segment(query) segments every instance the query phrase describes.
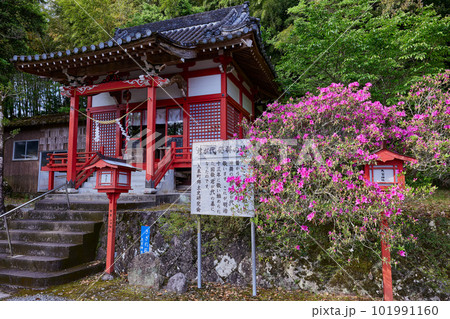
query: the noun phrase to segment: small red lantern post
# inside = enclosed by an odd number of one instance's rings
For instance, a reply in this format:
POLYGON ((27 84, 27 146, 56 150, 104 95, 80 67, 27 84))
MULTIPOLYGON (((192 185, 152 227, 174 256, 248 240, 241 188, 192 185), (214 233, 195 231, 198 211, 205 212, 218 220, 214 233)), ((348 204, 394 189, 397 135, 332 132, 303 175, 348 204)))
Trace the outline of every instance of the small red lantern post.
MULTIPOLYGON (((365 165, 365 179, 378 184, 381 189, 386 189, 392 186, 399 186, 403 189, 405 186, 405 179, 403 173, 403 164, 408 161, 411 162, 416 162, 416 159, 393 152, 386 149, 385 143, 383 143, 383 148, 373 153, 378 156, 376 164, 365 165)), ((383 293, 385 301, 393 301, 392 275, 390 261, 391 261, 389 245, 381 238, 382 269, 383 279, 383 293)), ((383 235, 389 227, 386 217, 382 215, 382 225, 381 229, 383 235)))
POLYGON ((125 193, 131 190, 131 172, 138 169, 122 160, 108 157, 99 154, 99 160, 93 164, 86 168, 87 169, 95 168, 97 170, 96 187, 99 192, 107 194, 109 201, 108 226, 107 243, 106 272, 111 275, 114 271, 115 239, 116 225, 117 201, 121 193, 125 193))

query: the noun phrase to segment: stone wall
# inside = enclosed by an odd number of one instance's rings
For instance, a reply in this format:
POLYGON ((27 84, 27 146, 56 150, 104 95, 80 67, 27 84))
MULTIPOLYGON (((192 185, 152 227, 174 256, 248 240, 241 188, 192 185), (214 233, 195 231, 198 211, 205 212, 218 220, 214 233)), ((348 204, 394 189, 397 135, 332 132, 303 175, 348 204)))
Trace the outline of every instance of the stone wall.
MULTIPOLYGON (((262 287, 282 287, 288 289, 301 289, 321 293, 356 294, 369 298, 382 298, 381 261, 376 258, 363 258, 344 264, 342 269, 330 258, 318 248, 307 254, 288 261, 285 257, 274 252, 259 241, 257 248, 257 286, 262 287)), ((194 283, 197 277, 197 246, 196 217, 184 212, 172 212, 162 215, 162 211, 143 211, 139 212, 119 212, 117 219, 116 249, 118 260, 115 266, 116 272, 127 273, 129 265, 135 256, 139 254, 140 225, 152 225, 150 237, 150 249, 161 260, 161 275, 165 278, 164 286, 170 277, 180 272, 184 274, 189 282, 194 283)), ((227 217, 202 217, 202 281, 228 283, 238 285, 251 285, 250 225, 249 219, 226 219, 227 217)), ((446 284, 424 275, 418 267, 412 268, 393 267, 394 295, 395 300, 449 300, 449 293, 446 284)), ((103 228, 97 257, 101 260, 105 260, 106 238, 106 227, 103 228)))

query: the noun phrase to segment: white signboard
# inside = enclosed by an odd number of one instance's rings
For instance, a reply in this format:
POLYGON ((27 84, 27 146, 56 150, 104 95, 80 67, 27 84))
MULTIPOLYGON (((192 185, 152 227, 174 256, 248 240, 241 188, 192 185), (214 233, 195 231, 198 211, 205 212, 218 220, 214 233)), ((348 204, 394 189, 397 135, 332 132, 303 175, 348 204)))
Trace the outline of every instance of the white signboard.
POLYGON ((377 183, 394 183, 394 168, 392 167, 374 167, 374 182, 377 183))
POLYGON ((226 141, 217 141, 193 143, 192 152, 192 182, 191 213, 202 215, 237 216, 242 217, 254 217, 254 212, 253 195, 246 195, 242 201, 234 199, 238 194, 230 193, 228 189, 231 185, 226 179, 232 176, 240 176, 242 181, 248 176, 248 165, 246 159, 240 155, 241 151, 249 142, 248 140, 230 140, 226 141))

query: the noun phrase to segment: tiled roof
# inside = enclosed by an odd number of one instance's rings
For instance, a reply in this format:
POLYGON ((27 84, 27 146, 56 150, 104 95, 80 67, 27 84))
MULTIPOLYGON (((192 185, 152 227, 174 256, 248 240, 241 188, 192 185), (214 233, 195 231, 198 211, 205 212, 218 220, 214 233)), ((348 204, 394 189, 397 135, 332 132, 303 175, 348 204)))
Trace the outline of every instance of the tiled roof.
POLYGON ((205 44, 209 42, 217 42, 221 40, 230 39, 246 33, 253 29, 258 31, 258 20, 250 16, 247 2, 242 5, 205 12, 142 25, 123 29, 117 29, 114 38, 119 39, 129 36, 133 38, 138 34, 145 34, 149 32, 158 33, 171 41, 181 46, 194 46, 197 44, 205 44))
POLYGON ((259 20, 250 16, 249 11, 249 3, 247 2, 241 5, 185 16, 123 29, 117 29, 113 38, 105 42, 102 42, 97 45, 84 46, 80 48, 69 49, 65 51, 61 51, 44 54, 14 56, 11 60, 13 62, 40 61, 74 55, 91 51, 102 50, 106 48, 120 45, 134 41, 157 34, 176 45, 183 47, 192 48, 204 44, 219 42, 236 38, 253 31, 255 32, 257 41, 261 51, 267 63, 274 73, 273 68, 263 48, 260 32, 259 20))
POLYGON ((179 58, 178 62, 196 58, 211 58, 211 51, 220 49, 232 52, 234 60, 243 71, 250 76, 261 92, 265 91, 265 95, 277 95, 278 85, 274 82, 275 72, 264 49, 261 36, 259 19, 250 16, 249 9, 249 2, 240 5, 176 18, 117 30, 112 38, 105 42, 57 52, 24 56, 14 56, 11 60, 18 70, 48 78, 61 83, 70 84, 69 76, 82 78, 88 75, 94 77, 103 72, 111 72, 127 65, 132 65, 136 64, 135 58, 140 57, 146 59, 153 65, 160 65, 175 61, 174 58, 179 58), (147 58, 147 51, 152 53, 147 58), (104 68, 96 67, 104 64, 104 68))

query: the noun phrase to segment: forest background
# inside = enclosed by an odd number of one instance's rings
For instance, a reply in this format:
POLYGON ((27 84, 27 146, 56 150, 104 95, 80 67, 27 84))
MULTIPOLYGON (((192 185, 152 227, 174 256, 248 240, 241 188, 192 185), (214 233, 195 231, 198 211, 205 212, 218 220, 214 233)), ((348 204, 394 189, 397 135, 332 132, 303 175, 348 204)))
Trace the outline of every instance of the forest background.
MULTIPOLYGON (((283 98, 298 97, 332 83, 371 82, 373 86, 371 90, 372 98, 388 104, 395 103, 398 93, 405 93, 412 84, 423 76, 437 73, 449 68, 449 9, 444 0, 249 0, 251 15, 259 18, 265 47, 277 72, 278 80, 283 90, 287 90, 283 98)), ((127 27, 240 4, 241 0, 21 0, 1 0, 0 8, 0 83, 3 87, 9 84, 9 95, 2 104, 4 117, 8 119, 68 111, 68 102, 59 93, 59 84, 27 74, 15 71, 9 60, 15 54, 49 53, 97 43, 109 40, 105 30, 111 35, 117 27, 127 27), (104 29, 100 28, 80 7, 84 8, 104 29)))

